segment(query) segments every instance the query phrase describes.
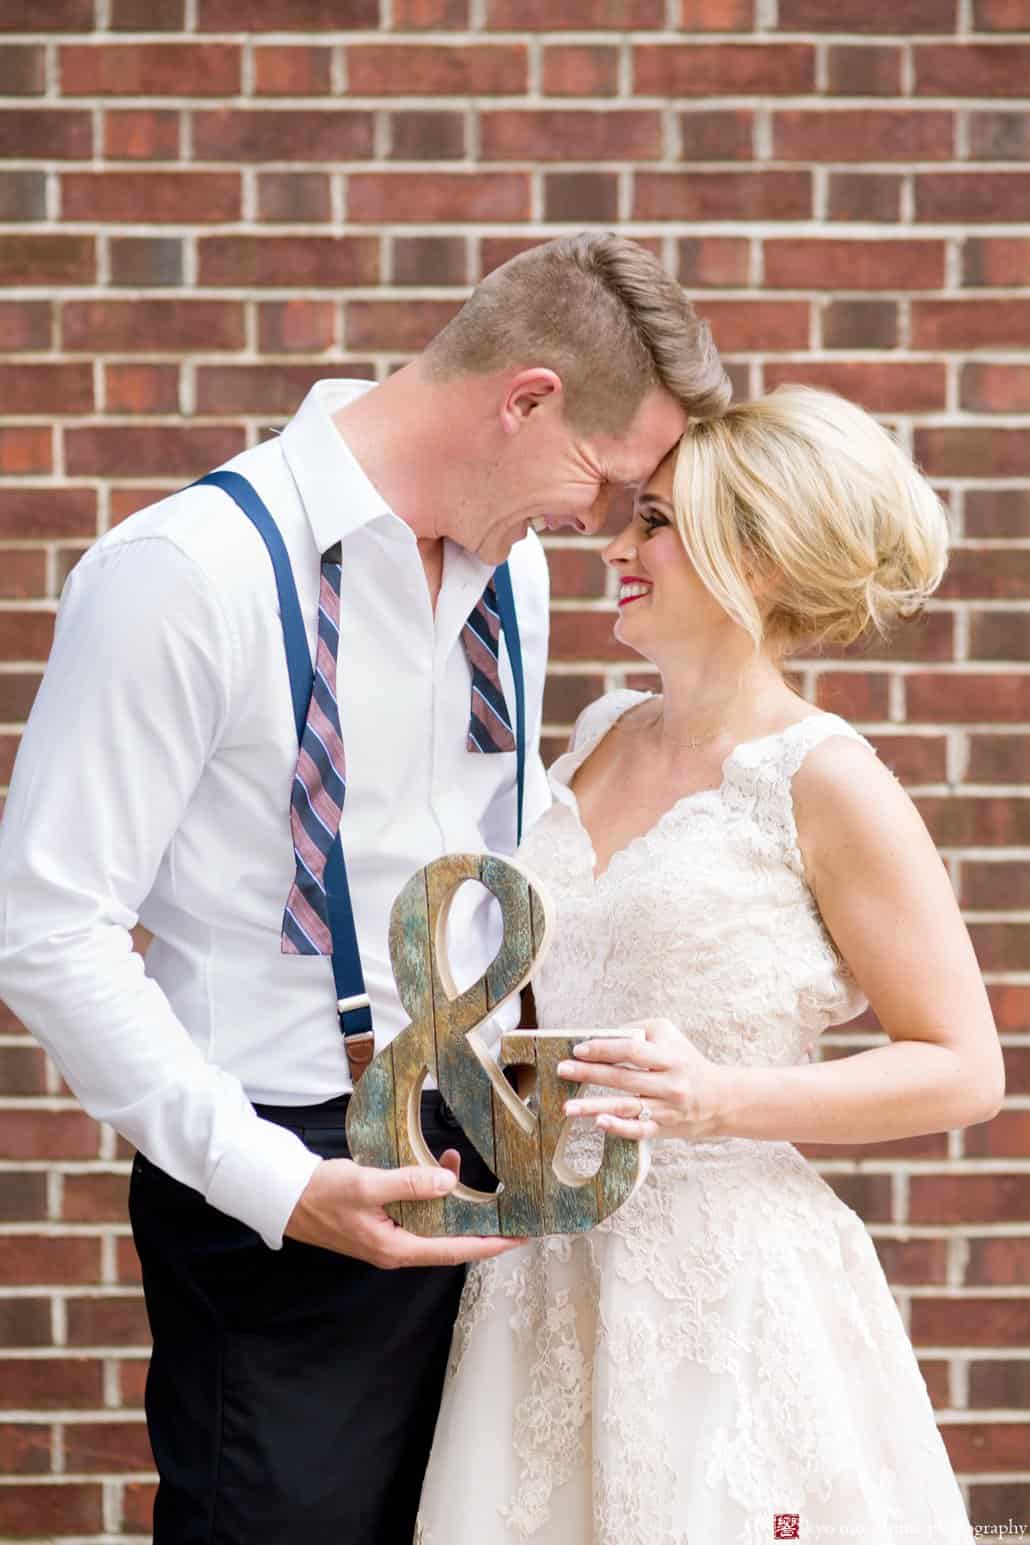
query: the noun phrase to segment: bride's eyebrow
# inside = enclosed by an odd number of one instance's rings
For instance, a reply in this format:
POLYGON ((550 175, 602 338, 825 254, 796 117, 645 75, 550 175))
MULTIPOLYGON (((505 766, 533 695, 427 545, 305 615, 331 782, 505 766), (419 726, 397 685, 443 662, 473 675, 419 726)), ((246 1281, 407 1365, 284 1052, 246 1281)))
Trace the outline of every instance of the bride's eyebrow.
POLYGON ((637 509, 650 505, 664 512, 671 511, 671 506, 668 502, 656 495, 644 493, 639 496, 636 502, 637 509))

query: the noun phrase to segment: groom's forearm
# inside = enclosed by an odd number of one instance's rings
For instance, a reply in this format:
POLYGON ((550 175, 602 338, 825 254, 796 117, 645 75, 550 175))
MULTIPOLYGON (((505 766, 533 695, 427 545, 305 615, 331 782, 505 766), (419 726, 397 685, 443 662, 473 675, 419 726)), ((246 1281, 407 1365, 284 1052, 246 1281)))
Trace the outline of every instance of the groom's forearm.
POLYGON ((871 1143, 945 1131, 989 1120, 997 1113, 997 1101, 983 1092, 975 1071, 958 1054, 937 1043, 899 1040, 828 1062, 787 1067, 734 1067, 730 1070, 716 1126, 719 1136, 798 1142, 871 1143))

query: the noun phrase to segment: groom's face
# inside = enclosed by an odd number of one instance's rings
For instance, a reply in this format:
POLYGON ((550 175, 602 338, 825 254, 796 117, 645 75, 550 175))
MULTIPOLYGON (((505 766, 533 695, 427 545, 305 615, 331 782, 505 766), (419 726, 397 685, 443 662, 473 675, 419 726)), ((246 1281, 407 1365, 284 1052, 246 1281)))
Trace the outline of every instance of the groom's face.
POLYGON ((525 536, 531 524, 545 522, 548 530, 570 528, 582 534, 595 534, 605 526, 612 496, 621 488, 641 486, 680 438, 688 420, 677 400, 663 390, 654 390, 645 399, 623 435, 595 435, 570 428, 556 402, 538 417, 533 434, 519 437, 522 442, 494 491, 494 509, 473 541, 468 542, 484 561, 496 564, 506 559, 514 543, 525 536))

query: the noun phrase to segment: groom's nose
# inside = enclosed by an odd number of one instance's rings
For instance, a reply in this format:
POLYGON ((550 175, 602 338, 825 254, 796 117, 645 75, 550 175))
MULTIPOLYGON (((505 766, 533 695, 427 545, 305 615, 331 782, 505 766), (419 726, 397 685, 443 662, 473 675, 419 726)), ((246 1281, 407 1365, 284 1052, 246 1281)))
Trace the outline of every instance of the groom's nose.
POLYGON ((607 521, 611 496, 611 484, 601 483, 594 501, 589 510, 577 518, 577 525, 585 535, 595 535, 602 530, 607 521))

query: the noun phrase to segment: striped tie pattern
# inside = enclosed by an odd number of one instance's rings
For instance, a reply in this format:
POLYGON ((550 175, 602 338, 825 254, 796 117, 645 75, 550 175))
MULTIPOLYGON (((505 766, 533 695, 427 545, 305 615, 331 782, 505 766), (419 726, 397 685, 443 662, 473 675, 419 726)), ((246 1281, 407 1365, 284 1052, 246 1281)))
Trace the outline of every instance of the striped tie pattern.
POLYGON ((341 556, 339 542, 322 558, 314 682, 291 795, 291 825, 297 865, 295 880, 287 900, 282 924, 282 954, 332 955, 324 875, 327 859, 338 830, 346 791, 345 762, 336 691, 341 581, 341 556))
POLYGON ((499 675, 499 649, 500 619, 494 581, 490 580, 477 606, 468 619, 462 631, 462 641, 472 672, 471 714, 467 738, 467 749, 471 752, 494 753, 515 750, 515 740, 499 675))

